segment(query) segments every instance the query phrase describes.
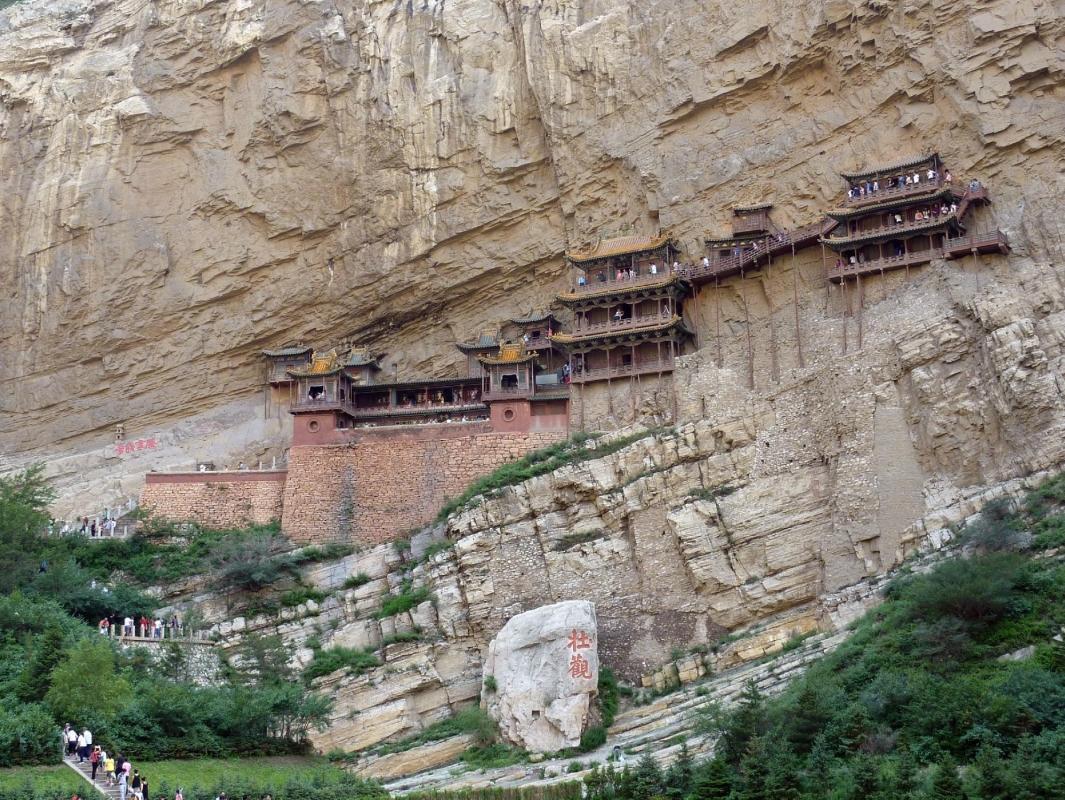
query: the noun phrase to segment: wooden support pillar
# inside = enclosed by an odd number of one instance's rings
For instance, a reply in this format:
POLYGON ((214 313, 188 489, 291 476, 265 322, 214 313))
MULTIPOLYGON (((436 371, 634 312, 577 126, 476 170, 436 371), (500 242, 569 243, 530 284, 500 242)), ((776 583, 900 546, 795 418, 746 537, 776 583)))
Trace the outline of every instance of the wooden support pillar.
POLYGON ((849 302, 847 291, 847 282, 846 277, 843 277, 841 283, 843 311, 842 317, 843 321, 842 338, 843 354, 847 354, 848 346, 847 336, 848 330, 849 302))
POLYGON ((860 273, 856 278, 857 300, 858 307, 857 312, 857 349, 860 351, 863 345, 863 318, 862 313, 864 301, 862 283, 860 273))
POLYGON ((740 274, 741 280, 740 286, 741 296, 745 314, 745 321, 748 355, 748 387, 754 389, 754 383, 753 338, 752 336, 750 316, 745 284, 745 278, 742 266, 740 274))
POLYGON ((779 382, 778 348, 775 333, 775 314, 772 300, 770 283, 771 279, 772 257, 770 250, 770 243, 767 235, 766 244, 766 252, 767 262, 765 275, 762 282, 765 290, 767 304, 770 340, 771 378, 774 383, 779 382))
POLYGON ((791 262, 793 277, 793 301, 798 364, 800 368, 804 368, 804 358, 802 349, 798 292, 798 280, 796 262, 795 264, 796 252, 794 242, 791 243, 791 262))
POLYGON ((714 291, 716 315, 716 333, 717 355, 717 365, 719 369, 723 368, 723 357, 721 333, 720 292, 719 278, 715 274, 715 286, 714 291))

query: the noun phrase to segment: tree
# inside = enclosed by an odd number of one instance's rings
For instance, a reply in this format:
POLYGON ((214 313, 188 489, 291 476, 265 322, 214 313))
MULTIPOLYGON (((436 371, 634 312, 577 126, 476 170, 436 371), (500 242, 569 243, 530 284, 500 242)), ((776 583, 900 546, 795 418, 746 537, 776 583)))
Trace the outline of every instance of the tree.
POLYGON ((683 742, 677 758, 670 766, 666 773, 664 780, 666 788, 665 792, 666 796, 675 800, 680 800, 686 796, 691 788, 693 772, 693 761, 686 742, 683 742))
POLYGON ((24 471, 7 477, 0 477, 0 591, 8 592, 20 585, 37 571, 41 543, 39 538, 48 523, 47 507, 54 498, 54 492, 44 479, 44 465, 36 464, 24 471))
POLYGON ((984 744, 977 753, 969 773, 971 784, 972 794, 979 800, 1005 800, 1009 795, 1007 783, 1006 765, 997 749, 989 744, 984 744))
POLYGON ((753 681, 748 681, 741 696, 739 704, 729 719, 716 748, 730 765, 736 766, 744 759, 751 741, 763 732, 765 725, 764 699, 753 681))
POLYGON ((927 795, 928 800, 965 800, 965 794, 959 777, 956 763, 948 756, 942 759, 936 766, 933 776, 932 784, 927 795))
POLYGON ((803 684, 795 705, 790 722, 789 739, 798 753, 806 753, 810 751, 816 738, 831 717, 829 711, 825 708, 820 695, 816 690, 813 682, 807 682, 803 684))
POLYGON ((632 772, 632 780, 631 789, 633 798, 650 798, 661 793, 664 789, 662 772, 657 762, 649 752, 645 752, 632 772))
POLYGON ((79 642, 71 649, 68 658, 52 671, 52 684, 45 696, 45 701, 57 719, 76 723, 89 718, 112 717, 130 699, 131 691, 128 682, 121 676, 116 674, 114 653, 110 644, 106 639, 90 637, 79 642))
POLYGON ((63 660, 66 650, 66 641, 64 632, 57 626, 49 626, 42 634, 35 638, 29 659, 19 678, 17 694, 20 701, 27 703, 43 700, 51 684, 53 671, 63 660))
POLYGON ((696 768, 693 775, 691 791, 686 800, 727 800, 733 788, 733 776, 728 764, 721 758, 714 758, 696 768))

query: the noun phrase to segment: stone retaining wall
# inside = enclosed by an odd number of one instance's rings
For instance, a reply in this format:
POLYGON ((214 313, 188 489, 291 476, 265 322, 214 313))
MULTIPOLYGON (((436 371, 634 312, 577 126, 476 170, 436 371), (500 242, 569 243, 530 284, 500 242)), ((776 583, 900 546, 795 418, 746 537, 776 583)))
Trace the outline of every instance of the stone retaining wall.
POLYGON ((217 528, 242 527, 251 524, 264 524, 281 517, 283 493, 286 479, 286 470, 242 471, 211 473, 148 473, 140 501, 140 505, 170 519, 196 522, 205 526, 217 528))
POLYGON ((362 543, 375 543, 395 538, 430 521, 447 499, 460 495, 472 481, 510 461, 563 438, 562 431, 531 433, 486 433, 484 424, 456 424, 368 430, 346 445, 292 447, 284 498, 283 533, 295 542, 356 541, 362 543))

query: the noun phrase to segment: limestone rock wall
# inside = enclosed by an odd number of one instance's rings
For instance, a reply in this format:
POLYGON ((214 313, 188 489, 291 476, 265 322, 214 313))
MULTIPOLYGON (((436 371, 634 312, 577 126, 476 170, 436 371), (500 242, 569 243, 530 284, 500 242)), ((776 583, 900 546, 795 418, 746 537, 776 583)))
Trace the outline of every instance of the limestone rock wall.
POLYGON ((718 3, 677 0, 588 0, 539 3, 434 0, 397 9, 385 3, 221 2, 34 0, 0 11, 0 196, 0 436, 5 468, 50 459, 67 505, 104 504, 144 471, 219 448, 234 461, 270 451, 284 432, 248 419, 262 416, 260 347, 295 340, 322 343, 350 335, 384 351, 403 374, 441 373, 461 361, 451 344, 483 325, 544 304, 561 282, 563 249, 622 228, 672 228, 694 258, 703 230, 722 227, 729 203, 774 200, 781 224, 820 216, 840 192, 835 170, 937 147, 956 174, 974 174, 994 187, 994 220, 1008 230, 1018 250, 1044 262, 1061 257, 1062 10, 1046 0, 890 4, 855 0, 718 3), (99 457, 119 423, 183 446, 137 462, 99 457))

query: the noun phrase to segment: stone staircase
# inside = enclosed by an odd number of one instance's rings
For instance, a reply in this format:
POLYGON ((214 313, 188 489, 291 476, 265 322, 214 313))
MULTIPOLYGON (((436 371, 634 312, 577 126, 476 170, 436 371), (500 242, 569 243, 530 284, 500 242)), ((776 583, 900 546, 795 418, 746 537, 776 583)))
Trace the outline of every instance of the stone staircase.
POLYGON ((100 794, 112 800, 119 800, 119 790, 117 785, 109 788, 106 784, 106 777, 103 772, 102 767, 97 773, 97 780, 93 782, 91 776, 91 765, 87 760, 81 764, 76 757, 64 756, 64 763, 76 772, 100 794))
MULTIPOLYGON (((449 789, 543 785, 582 779, 592 767, 606 762, 615 746, 620 746, 630 764, 648 751, 663 765, 670 763, 679 752, 683 741, 696 758, 708 756, 713 750, 714 738, 697 732, 698 712, 717 704, 728 708, 739 699, 748 681, 752 681, 765 696, 780 694, 792 679, 802 673, 809 664, 837 647, 847 637, 847 630, 812 637, 793 650, 762 661, 740 665, 657 698, 647 705, 631 707, 619 714, 609 730, 607 743, 597 750, 572 758, 547 760, 534 764, 521 764, 504 768, 465 772, 453 762, 436 768, 386 781, 385 788, 395 793, 449 789), (580 761, 584 768, 578 772, 566 771, 573 761, 580 761)), ((418 764, 420 747, 405 752, 407 764, 418 764)), ((362 774, 373 775, 374 768, 370 765, 362 774)), ((424 746, 440 748, 442 742, 424 746)))

